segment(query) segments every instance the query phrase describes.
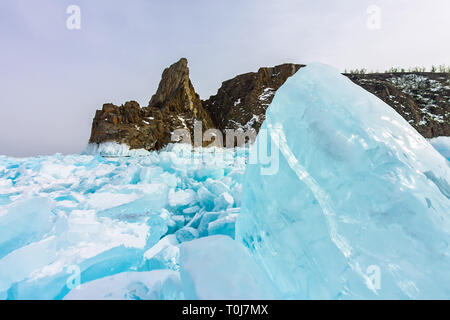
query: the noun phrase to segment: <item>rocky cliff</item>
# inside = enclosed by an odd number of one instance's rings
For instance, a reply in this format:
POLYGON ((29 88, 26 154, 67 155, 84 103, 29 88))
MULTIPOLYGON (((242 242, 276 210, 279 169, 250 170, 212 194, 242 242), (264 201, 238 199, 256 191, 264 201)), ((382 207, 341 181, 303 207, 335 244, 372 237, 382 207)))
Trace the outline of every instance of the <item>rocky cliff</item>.
POLYGON ((417 73, 386 73, 360 74, 346 74, 353 82, 361 86, 381 99, 393 108, 415 128, 420 133, 427 138, 431 138, 441 136, 450 136, 450 73, 417 73))
POLYGON ((269 68, 260 68, 258 72, 242 74, 230 80, 223 82, 217 94, 204 101, 205 109, 209 111, 217 126, 222 132, 226 129, 237 129, 241 128, 245 130, 252 128, 258 131, 265 118, 265 114, 266 110, 272 101, 276 91, 284 84, 286 80, 297 72, 304 65, 290 64, 285 64, 269 68))
MULTIPOLYGON (((186 59, 182 58, 176 63, 164 70, 159 87, 147 106, 141 108, 136 101, 130 101, 120 106, 105 104, 102 109, 97 111, 93 120, 91 136, 89 142, 95 144, 112 141, 129 145, 131 149, 159 150, 172 141, 172 133, 177 129, 187 129, 193 142, 194 124, 196 120, 202 123, 202 132, 214 128, 219 129, 225 138, 226 129, 242 129, 246 131, 254 129, 257 133, 265 117, 265 113, 273 98, 276 91, 284 84, 286 80, 305 65, 285 64, 269 68, 260 68, 258 72, 243 74, 224 82, 216 95, 212 96, 207 101, 202 101, 191 83, 186 59)), ((384 73, 382 74, 344 74, 354 82, 382 99, 414 126, 425 137, 450 136, 450 73, 384 73)))
POLYGON ((164 70, 161 81, 156 93, 151 99, 148 106, 141 108, 137 102, 133 101, 127 102, 121 106, 116 106, 112 104, 105 104, 102 109, 97 111, 93 121, 90 143, 100 143, 111 141, 128 144, 132 149, 158 150, 171 142, 171 134, 174 130, 186 128, 193 135, 194 121, 202 121, 202 131, 215 127, 208 113, 203 107, 199 96, 195 91, 189 77, 189 71, 186 58, 181 60, 164 70))
POLYGON ((214 128, 220 130, 225 137, 225 129, 236 129, 241 128, 245 130, 253 128, 257 133, 264 119, 266 110, 271 102, 276 91, 291 76, 303 65, 286 64, 270 68, 261 68, 258 72, 244 74, 223 83, 217 94, 206 101, 202 101, 191 83, 186 59, 182 58, 176 63, 164 70, 161 81, 157 90, 146 107, 141 108, 137 102, 133 101, 127 102, 121 106, 116 106, 112 104, 105 104, 102 109, 97 111, 93 121, 91 135, 89 142, 95 144, 112 141, 129 145, 131 149, 159 150, 171 142, 172 134, 176 129, 188 129, 191 135, 191 141, 194 142, 194 122, 199 121, 202 125, 202 132, 214 128))

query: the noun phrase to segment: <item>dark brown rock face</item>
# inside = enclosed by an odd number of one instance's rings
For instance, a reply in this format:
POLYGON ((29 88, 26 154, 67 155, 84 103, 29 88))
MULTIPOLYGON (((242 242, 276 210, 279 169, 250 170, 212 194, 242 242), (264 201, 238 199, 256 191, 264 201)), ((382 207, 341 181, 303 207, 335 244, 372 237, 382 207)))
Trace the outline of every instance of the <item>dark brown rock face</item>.
POLYGON ((119 107, 111 104, 105 104, 102 109, 97 111, 93 123, 90 143, 100 143, 110 141, 127 144, 133 149, 159 150, 170 142, 173 130, 187 128, 192 136, 194 127, 194 121, 201 121, 203 131, 214 127, 213 123, 208 112, 203 109, 202 103, 189 78, 189 71, 186 58, 182 58, 181 60, 164 70, 158 89, 147 107, 141 108, 137 102, 133 101, 119 107))
MULTIPOLYGON (((244 74, 223 83, 217 94, 206 101, 201 101, 190 80, 186 58, 181 60, 164 70, 158 89, 151 99, 147 107, 141 108, 138 103, 134 101, 128 102, 119 107, 112 104, 105 104, 102 109, 97 111, 93 122, 90 143, 100 143, 111 141, 128 144, 133 149, 159 150, 171 142, 172 133, 177 129, 187 128, 191 135, 191 141, 194 142, 194 121, 201 121, 203 133, 209 129, 219 129, 225 138, 225 129, 236 129, 240 128, 247 130, 252 128, 258 131, 265 118, 265 111, 271 102, 276 91, 283 85, 287 78, 295 74, 302 65, 286 64, 270 68, 261 68, 258 72, 244 74)), ((211 141, 203 144, 208 145, 211 141)))
POLYGON ((165 129, 160 133, 156 143, 156 147, 148 150, 159 149, 171 142, 171 133, 177 129, 188 129, 192 135, 191 140, 193 140, 194 121, 202 121, 202 131, 215 127, 208 112, 204 110, 199 96, 195 91, 189 77, 189 70, 187 66, 187 61, 184 57, 181 60, 164 70, 161 81, 156 93, 151 99, 149 103, 148 109, 150 117, 160 122, 161 126, 165 129))
POLYGON ((154 139, 154 135, 158 126, 158 122, 149 122, 146 108, 140 108, 138 103, 134 101, 130 101, 119 107, 112 104, 104 104, 102 109, 97 111, 94 118, 91 132, 90 143, 100 143, 110 141, 114 141, 127 144, 132 148, 140 148, 151 149, 155 147, 154 139))
POLYGON ((211 97, 204 102, 205 109, 209 111, 214 121, 222 132, 226 129, 237 129, 241 128, 245 130, 253 128, 258 132, 265 118, 266 110, 272 101, 277 90, 284 84, 286 80, 297 72, 304 65, 292 64, 284 64, 270 68, 260 68, 258 72, 242 74, 230 80, 223 82, 221 87, 216 95, 211 97))
POLYGON ((394 109, 414 127, 417 131, 427 138, 431 138, 441 136, 450 136, 450 73, 415 73, 395 73, 357 74, 346 74, 352 81, 378 97, 388 104, 394 109))
MULTIPOLYGON (((177 129, 187 129, 193 143, 194 123, 199 120, 202 125, 202 133, 209 129, 218 129, 225 138, 228 129, 241 129, 245 132, 258 132, 265 118, 266 111, 278 89, 304 65, 292 64, 285 64, 269 68, 262 68, 257 72, 243 74, 224 82, 216 94, 205 101, 201 100, 190 81, 187 60, 183 58, 165 70, 157 90, 146 107, 141 108, 137 102, 130 101, 121 106, 106 103, 102 109, 97 111, 93 122, 90 143, 100 143, 112 141, 129 145, 131 149, 159 150, 172 141, 172 133, 177 129)), ((441 136, 450 136, 450 73, 384 73, 382 74, 344 74, 354 82, 383 100, 401 115, 426 138, 441 136)), ((247 141, 233 140, 232 146, 239 145, 247 141)), ((226 139, 222 142, 226 145, 226 139)))

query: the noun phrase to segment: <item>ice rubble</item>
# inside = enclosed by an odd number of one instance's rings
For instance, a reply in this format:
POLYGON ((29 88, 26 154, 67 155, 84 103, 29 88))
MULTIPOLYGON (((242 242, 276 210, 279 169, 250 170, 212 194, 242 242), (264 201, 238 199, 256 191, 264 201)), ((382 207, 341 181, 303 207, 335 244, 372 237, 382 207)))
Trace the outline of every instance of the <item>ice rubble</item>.
MULTIPOLYGON (((71 156, 58 155, 19 159, 0 156, 0 299, 61 299, 71 291, 66 283, 74 266, 80 269, 80 281, 88 297, 107 298, 108 293, 101 288, 107 283, 114 283, 121 287, 111 297, 134 296, 127 286, 141 281, 140 289, 145 295, 138 294, 136 298, 156 297, 156 288, 148 277, 156 273, 147 273, 159 269, 179 271, 179 247, 182 242, 205 236, 220 234, 234 237, 234 222, 240 206, 241 179, 248 153, 246 149, 226 150, 212 149, 192 151, 189 146, 171 146, 159 153, 150 153, 144 157, 132 157, 106 158, 91 155, 71 156)), ((161 293, 160 298, 176 297, 161 293)), ((70 297, 80 297, 73 293, 70 297)))
POLYGON ((126 144, 121 144, 116 142, 110 141, 112 142, 106 142, 98 144, 96 143, 89 143, 86 147, 82 152, 83 155, 98 155, 106 157, 119 157, 123 156, 128 157, 145 156, 149 156, 150 152, 144 149, 132 149, 126 144))
MULTIPOLYGON (((311 64, 289 79, 277 93, 269 109, 262 129, 269 131, 271 152, 280 152, 279 169, 272 175, 261 175, 262 165, 248 165, 244 176, 242 205, 236 228, 236 238, 248 246, 285 298, 318 299, 387 298, 450 298, 450 164, 393 109, 349 80, 331 67, 311 64)), ((258 149, 264 143, 261 133, 251 151, 250 157, 257 155, 258 149)))

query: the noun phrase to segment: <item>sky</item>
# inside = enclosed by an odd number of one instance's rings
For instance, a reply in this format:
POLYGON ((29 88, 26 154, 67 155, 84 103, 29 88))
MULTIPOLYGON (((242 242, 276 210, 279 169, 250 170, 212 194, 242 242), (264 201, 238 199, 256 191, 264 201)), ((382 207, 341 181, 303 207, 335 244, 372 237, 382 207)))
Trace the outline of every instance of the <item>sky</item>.
POLYGON ((408 67, 450 64, 450 0, 444 0, 275 0, 115 0, 0 0, 0 155, 22 157, 60 153, 67 154, 80 153, 87 143, 95 110, 108 102, 119 105, 129 100, 135 100, 145 106, 157 88, 163 69, 183 57, 188 59, 193 86, 203 99, 215 94, 223 81, 240 74, 283 63, 300 63, 321 62, 335 66, 342 71, 357 68, 383 70, 393 67, 408 67), (80 9, 79 20, 74 20, 73 12, 66 11, 73 4, 80 9), (67 28, 75 22, 79 21, 79 28, 67 28))

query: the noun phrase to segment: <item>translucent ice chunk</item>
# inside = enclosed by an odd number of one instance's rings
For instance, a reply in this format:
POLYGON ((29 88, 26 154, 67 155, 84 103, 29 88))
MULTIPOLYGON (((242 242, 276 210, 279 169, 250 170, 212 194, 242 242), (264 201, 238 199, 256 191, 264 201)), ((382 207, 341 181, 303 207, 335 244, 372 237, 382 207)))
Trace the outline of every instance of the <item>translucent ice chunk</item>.
POLYGON ((186 299, 273 299, 277 297, 277 292, 262 270, 249 254, 246 248, 236 241, 226 236, 211 236, 183 243, 180 250, 180 269, 183 291, 186 299))
POLYGON ((180 279, 178 272, 167 270, 156 270, 147 272, 126 272, 95 280, 84 284, 79 288, 74 289, 65 296, 64 300, 166 300, 171 300, 183 298, 180 279))
POLYGON ((266 120, 250 155, 251 160, 261 155, 258 151, 268 146, 273 161, 260 161, 247 167, 243 186, 242 211, 237 220, 236 235, 253 253, 285 298, 317 299, 360 298, 423 298, 450 298, 450 200, 447 191, 450 185, 450 169, 448 163, 425 139, 388 105, 352 82, 333 68, 314 63, 303 68, 280 88, 267 112, 266 120))

